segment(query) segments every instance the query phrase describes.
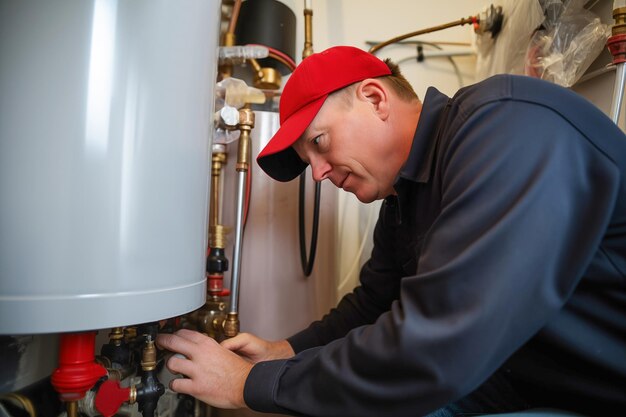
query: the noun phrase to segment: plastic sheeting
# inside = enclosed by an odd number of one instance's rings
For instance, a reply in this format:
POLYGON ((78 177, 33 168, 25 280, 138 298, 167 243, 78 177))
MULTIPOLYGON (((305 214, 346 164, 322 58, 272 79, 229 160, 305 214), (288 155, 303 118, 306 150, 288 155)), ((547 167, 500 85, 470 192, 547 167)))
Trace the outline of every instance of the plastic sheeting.
POLYGON ((559 0, 545 0, 543 6, 545 13, 545 19, 540 30, 536 31, 530 40, 526 56, 525 74, 535 77, 544 79, 569 88, 579 79, 602 50, 610 34, 610 26, 602 23, 597 16, 583 7, 586 0, 572 0, 568 2, 563 2, 559 0))
POLYGON ((533 32, 540 26, 544 19, 543 9, 537 0, 497 0, 492 3, 497 6, 502 6, 504 17, 501 31, 494 39, 489 32, 476 36, 476 46, 478 54, 476 72, 476 80, 478 81, 493 75, 501 73, 524 74, 526 50, 533 32))
POLYGON ((489 33, 477 35, 476 44, 478 53, 477 66, 477 80, 500 73, 524 74, 548 80, 566 87, 572 86, 582 75, 602 50, 610 33, 610 27, 602 23, 596 15, 584 8, 585 0, 501 0, 493 3, 502 6, 504 15, 503 29, 495 39, 489 33))

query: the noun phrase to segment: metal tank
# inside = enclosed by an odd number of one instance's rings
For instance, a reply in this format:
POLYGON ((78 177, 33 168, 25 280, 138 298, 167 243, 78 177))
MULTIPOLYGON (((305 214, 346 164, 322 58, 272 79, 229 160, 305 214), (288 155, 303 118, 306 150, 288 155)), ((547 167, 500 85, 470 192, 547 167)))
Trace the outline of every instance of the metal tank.
POLYGON ((135 324, 180 315, 201 306, 205 300, 205 264, 210 135, 221 3, 217 0, 189 0, 182 2, 163 0, 58 0, 53 2, 0 0, 0 233, 0 334, 22 334, 66 332, 135 324))

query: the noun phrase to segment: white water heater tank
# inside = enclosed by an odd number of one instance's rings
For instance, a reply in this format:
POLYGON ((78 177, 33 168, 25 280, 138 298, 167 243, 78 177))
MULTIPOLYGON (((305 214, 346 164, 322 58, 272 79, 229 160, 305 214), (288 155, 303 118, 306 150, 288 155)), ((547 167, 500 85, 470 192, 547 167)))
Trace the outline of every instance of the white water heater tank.
POLYGON ((210 158, 210 134, 220 17, 220 0, 187 0, 183 2, 164 0, 106 0, 0 1, 0 334, 50 333, 105 328, 153 321, 183 314, 202 306, 205 300, 205 264, 210 158))

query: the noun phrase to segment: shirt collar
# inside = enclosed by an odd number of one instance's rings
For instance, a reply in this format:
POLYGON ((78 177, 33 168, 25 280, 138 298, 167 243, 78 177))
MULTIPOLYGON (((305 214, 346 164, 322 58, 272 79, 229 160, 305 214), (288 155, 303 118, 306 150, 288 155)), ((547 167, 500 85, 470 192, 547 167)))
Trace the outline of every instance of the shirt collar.
POLYGON ((442 114, 446 105, 450 98, 433 87, 429 87, 426 93, 418 123, 414 136, 409 156, 399 173, 396 185, 399 185, 399 179, 403 178, 414 182, 427 183, 430 179, 437 135, 441 127, 442 114))

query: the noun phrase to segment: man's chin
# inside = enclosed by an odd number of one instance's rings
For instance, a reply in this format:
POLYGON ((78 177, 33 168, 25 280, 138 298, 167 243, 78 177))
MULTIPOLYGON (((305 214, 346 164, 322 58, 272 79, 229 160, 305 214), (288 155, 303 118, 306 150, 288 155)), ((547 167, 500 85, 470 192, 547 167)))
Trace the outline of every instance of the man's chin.
POLYGON ((347 191, 355 195, 358 200, 363 203, 370 203, 374 201, 375 201, 377 196, 371 194, 359 192, 360 191, 347 191))

